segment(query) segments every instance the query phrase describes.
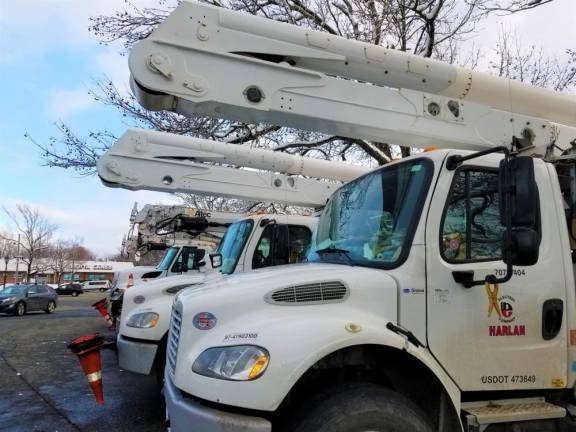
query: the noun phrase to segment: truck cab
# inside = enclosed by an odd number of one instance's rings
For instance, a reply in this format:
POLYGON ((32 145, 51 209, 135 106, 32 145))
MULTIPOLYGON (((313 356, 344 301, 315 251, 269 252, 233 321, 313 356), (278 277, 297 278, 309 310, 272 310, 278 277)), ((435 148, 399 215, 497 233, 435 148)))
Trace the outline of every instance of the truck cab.
POLYGON ((257 271, 206 283, 200 288, 180 292, 174 301, 165 375, 165 398, 172 431, 184 431, 191 423, 206 431, 215 431, 224 422, 230 431, 288 431, 378 430, 400 424, 396 430, 441 431, 482 430, 493 423, 540 422, 546 427, 565 415, 566 402, 573 399, 576 374, 576 349, 573 336, 576 320, 574 273, 562 192, 554 166, 533 158, 534 194, 523 196, 527 206, 503 198, 510 185, 502 180, 502 155, 440 150, 410 157, 375 170, 345 185, 334 194, 322 212, 306 263, 257 271), (516 213, 510 226, 506 215, 516 213))
MULTIPOLYGON (((200 287, 205 282, 222 279, 227 275, 249 271, 256 269, 301 262, 305 258, 310 245, 317 218, 305 216, 269 215, 254 215, 236 221, 229 226, 219 246, 216 254, 212 254, 210 264, 217 259, 221 263, 216 272, 209 266, 200 268, 200 272, 191 272, 174 277, 151 281, 125 292, 123 302, 119 333, 117 340, 119 364, 122 369, 143 374, 152 374, 157 368, 159 376, 163 377, 164 363, 172 302, 176 293, 187 287, 200 287)), ((177 259, 171 267, 172 271, 182 269, 177 259)), ((171 255, 168 249, 165 260, 171 255)))
POLYGON ((124 294, 126 290, 135 286, 140 285, 149 281, 185 274, 189 272, 196 274, 202 266, 208 265, 208 254, 213 251, 193 246, 172 246, 166 250, 159 263, 155 266, 137 266, 133 268, 119 271, 115 273, 110 286, 109 303, 109 312, 113 319, 117 320, 122 310, 122 303, 124 294))

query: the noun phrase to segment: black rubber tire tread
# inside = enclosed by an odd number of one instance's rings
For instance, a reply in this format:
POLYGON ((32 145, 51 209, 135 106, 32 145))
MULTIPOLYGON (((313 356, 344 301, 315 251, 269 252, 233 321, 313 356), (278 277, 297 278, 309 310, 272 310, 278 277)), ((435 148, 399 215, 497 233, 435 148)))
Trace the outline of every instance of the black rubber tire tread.
POLYGON ((294 416, 296 423, 284 430, 292 432, 434 432, 434 428, 424 412, 408 399, 398 393, 384 387, 368 383, 351 383, 332 389, 310 400, 302 410, 294 416))
POLYGON ((54 312, 56 308, 56 306, 55 302, 51 300, 48 304, 45 310, 44 309, 45 313, 50 314, 54 312), (50 304, 53 304, 54 306, 54 308, 51 312, 50 309, 50 304))
POLYGON ((24 302, 20 301, 14 307, 14 315, 17 316, 22 316, 26 314, 26 309, 27 311, 26 305, 24 302), (19 309, 19 305, 22 304, 24 305, 24 310, 22 314, 20 315, 18 311, 19 309))

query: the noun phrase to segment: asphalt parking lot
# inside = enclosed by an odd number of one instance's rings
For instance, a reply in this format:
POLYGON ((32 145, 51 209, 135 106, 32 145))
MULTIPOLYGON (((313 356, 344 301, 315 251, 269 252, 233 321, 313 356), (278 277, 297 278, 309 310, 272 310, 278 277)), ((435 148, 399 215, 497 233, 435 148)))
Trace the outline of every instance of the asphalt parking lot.
POLYGON ((105 405, 97 405, 76 357, 68 351, 67 344, 76 337, 95 332, 111 336, 103 319, 90 305, 106 295, 105 293, 86 293, 78 297, 60 296, 58 308, 54 314, 32 313, 19 317, 0 315, 0 431, 44 432, 93 431, 136 431, 143 432, 163 430, 163 408, 154 377, 141 376, 121 371, 118 367, 115 353, 107 350, 102 352, 102 365, 105 405))

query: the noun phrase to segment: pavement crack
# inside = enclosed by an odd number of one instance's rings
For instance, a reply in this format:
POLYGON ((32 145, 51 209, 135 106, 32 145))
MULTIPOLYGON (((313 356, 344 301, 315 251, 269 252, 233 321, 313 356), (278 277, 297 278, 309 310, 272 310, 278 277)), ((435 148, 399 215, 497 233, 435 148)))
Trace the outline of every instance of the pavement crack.
POLYGON ((66 416, 66 414, 59 409, 48 399, 33 385, 25 378, 23 374, 18 372, 15 367, 11 364, 5 356, 4 352, 0 352, 0 357, 9 369, 13 371, 24 384, 28 387, 48 406, 60 417, 76 430, 82 432, 82 429, 66 416))

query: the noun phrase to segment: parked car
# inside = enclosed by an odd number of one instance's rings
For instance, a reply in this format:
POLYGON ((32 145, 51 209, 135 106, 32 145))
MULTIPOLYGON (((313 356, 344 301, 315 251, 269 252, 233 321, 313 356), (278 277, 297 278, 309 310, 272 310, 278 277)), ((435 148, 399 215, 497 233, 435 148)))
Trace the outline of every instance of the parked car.
POLYGON ((58 295, 52 288, 44 284, 21 284, 8 286, 0 291, 0 313, 13 314, 19 316, 23 316, 26 312, 37 311, 43 311, 47 313, 52 313, 56 308, 58 295))
POLYGON ((84 281, 82 284, 84 292, 85 291, 92 291, 97 290, 101 292, 103 292, 109 289, 110 287, 110 282, 107 280, 95 280, 93 281, 84 281))
POLYGON ((62 284, 56 289, 56 293, 59 295, 71 295, 75 297, 81 294, 83 294, 83 285, 79 283, 65 283, 67 284, 62 284))

